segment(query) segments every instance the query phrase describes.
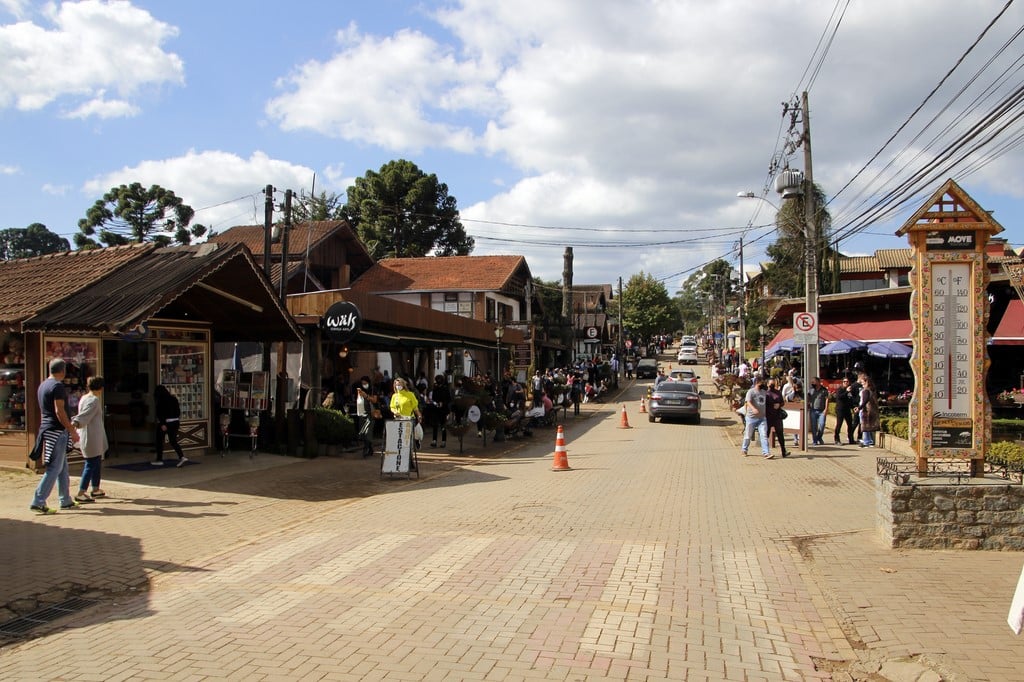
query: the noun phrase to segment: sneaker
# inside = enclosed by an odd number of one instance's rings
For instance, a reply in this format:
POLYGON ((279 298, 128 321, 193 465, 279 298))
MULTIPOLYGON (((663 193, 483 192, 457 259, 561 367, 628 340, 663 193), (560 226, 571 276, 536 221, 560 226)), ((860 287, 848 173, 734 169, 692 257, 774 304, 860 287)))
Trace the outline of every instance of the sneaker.
POLYGON ((57 514, 56 510, 50 508, 45 506, 35 505, 30 506, 30 510, 40 515, 48 515, 57 514))
POLYGON ((175 466, 179 468, 185 466, 189 461, 190 460, 186 457, 182 457, 181 460, 180 458, 175 466))
POLYGON ((435 448, 437 447, 437 442, 435 441, 431 441, 430 447, 435 448))
POLYGON ((164 462, 161 460, 155 460, 151 462, 152 467, 153 466, 164 466, 164 462))
POLYGON ((766 459, 774 459, 774 454, 770 452, 766 453, 763 453, 763 457, 766 459))
POLYGON ((746 457, 748 453, 747 452, 746 450, 741 450, 741 452, 742 456, 746 457))
POLYGON ((75 496, 74 501, 80 503, 92 503, 96 501, 85 492, 80 492, 75 496))
POLYGON ((68 510, 78 508, 82 506, 79 502, 72 500, 71 504, 65 504, 67 505, 62 504, 61 507, 62 510, 68 510))
POLYGON ((785 458, 789 456, 789 453, 786 452, 782 452, 781 455, 784 459, 785 458))
POLYGON ((441 448, 445 448, 446 446, 446 441, 442 441, 440 446, 441 448))

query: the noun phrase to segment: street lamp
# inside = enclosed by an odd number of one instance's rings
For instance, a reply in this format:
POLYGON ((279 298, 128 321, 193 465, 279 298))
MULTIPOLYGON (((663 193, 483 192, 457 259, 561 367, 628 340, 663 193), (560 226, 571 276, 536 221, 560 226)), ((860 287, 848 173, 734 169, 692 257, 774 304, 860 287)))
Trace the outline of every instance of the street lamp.
POLYGON ((761 371, 767 375, 765 368, 766 357, 765 340, 765 328, 763 324, 759 325, 759 329, 761 348, 761 371))
POLYGON ((494 332, 496 340, 496 381, 500 381, 501 377, 501 341, 505 332, 505 327, 500 325, 495 328, 494 332))

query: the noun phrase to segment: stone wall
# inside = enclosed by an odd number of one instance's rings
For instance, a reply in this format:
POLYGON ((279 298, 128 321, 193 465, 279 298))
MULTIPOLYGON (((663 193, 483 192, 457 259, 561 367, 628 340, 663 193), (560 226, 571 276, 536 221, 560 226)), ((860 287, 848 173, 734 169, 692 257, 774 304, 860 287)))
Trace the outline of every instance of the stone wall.
POLYGON ((1024 550, 1024 487, 1003 482, 973 479, 960 485, 943 485, 923 484, 898 486, 880 477, 877 484, 877 507, 879 528, 887 545, 894 548, 1011 550, 1024 550))

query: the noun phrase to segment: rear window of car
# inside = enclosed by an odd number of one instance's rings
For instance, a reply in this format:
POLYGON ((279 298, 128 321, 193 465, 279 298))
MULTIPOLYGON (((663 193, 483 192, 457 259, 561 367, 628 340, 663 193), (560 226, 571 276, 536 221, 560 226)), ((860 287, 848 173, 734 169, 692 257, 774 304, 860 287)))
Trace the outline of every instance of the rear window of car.
POLYGON ((639 367, 646 367, 657 366, 657 359, 641 359, 638 364, 639 367))
POLYGON ((677 393, 696 393, 696 389, 692 384, 680 382, 664 382, 658 386, 657 393, 666 393, 670 392, 677 393))

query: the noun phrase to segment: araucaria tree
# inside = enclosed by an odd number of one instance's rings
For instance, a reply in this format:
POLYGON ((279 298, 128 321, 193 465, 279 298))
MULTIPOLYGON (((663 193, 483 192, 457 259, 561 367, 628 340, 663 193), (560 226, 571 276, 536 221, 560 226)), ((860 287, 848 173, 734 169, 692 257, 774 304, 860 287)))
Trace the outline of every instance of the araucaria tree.
POLYGON ((374 258, 393 257, 419 257, 431 254, 440 256, 467 255, 473 251, 474 240, 467 235, 459 219, 456 199, 448 194, 448 187, 433 174, 427 175, 413 163, 405 160, 396 160, 383 165, 379 172, 369 171, 347 190, 347 201, 343 213, 374 258))
POLYGON ((154 185, 144 188, 139 182, 112 188, 88 210, 85 218, 79 221, 79 232, 74 238, 76 246, 82 249, 121 245, 149 241, 165 246, 175 243, 185 245, 206 234, 207 228, 201 224, 190 225, 195 212, 170 190, 154 185))

